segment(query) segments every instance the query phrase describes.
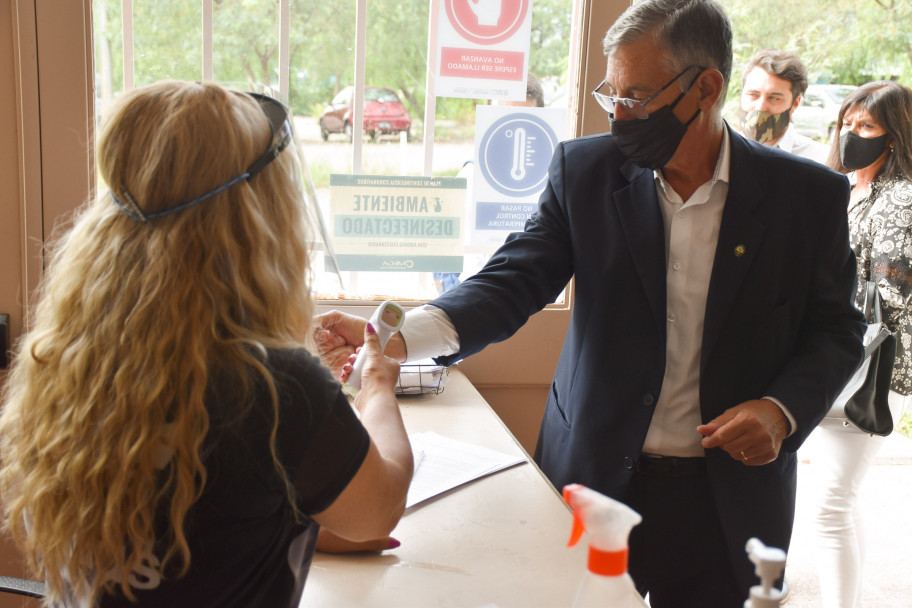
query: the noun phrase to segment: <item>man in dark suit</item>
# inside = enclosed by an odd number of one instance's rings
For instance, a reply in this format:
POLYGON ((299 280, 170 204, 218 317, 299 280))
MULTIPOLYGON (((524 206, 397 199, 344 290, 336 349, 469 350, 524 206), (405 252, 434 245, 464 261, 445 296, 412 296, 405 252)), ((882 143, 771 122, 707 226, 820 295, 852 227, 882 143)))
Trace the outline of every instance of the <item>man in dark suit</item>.
MULTIPOLYGON (((607 74, 595 94, 612 118, 612 133, 563 142, 555 153, 539 207, 522 232, 512 234, 480 273, 409 316, 402 340, 392 341, 394 355, 416 359, 433 354, 450 363, 510 336, 575 278, 572 318, 547 403, 535 458, 556 488, 577 481, 626 502, 644 516, 630 538, 630 572, 642 594, 649 593, 652 607, 741 607, 756 579, 743 547, 750 536, 787 550, 794 516, 797 448, 820 420, 862 356, 863 319, 852 304, 856 265, 847 240, 848 181, 823 167, 742 138, 720 118, 731 69, 731 28, 726 14, 711 0, 644 0, 631 6, 606 35, 607 74)), ((322 318, 314 337, 326 356, 349 353, 364 324, 331 312, 322 318)))

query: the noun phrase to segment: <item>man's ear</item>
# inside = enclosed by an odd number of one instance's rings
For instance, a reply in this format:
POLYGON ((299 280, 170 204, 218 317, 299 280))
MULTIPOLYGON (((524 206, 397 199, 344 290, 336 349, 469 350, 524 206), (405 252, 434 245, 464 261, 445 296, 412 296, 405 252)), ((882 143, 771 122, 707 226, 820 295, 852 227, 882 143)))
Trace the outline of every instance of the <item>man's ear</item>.
POLYGON ((704 71, 700 76, 697 85, 699 93, 699 106, 704 113, 714 106, 722 94, 724 85, 724 79, 720 71, 710 68, 704 71))
POLYGON ((800 104, 803 97, 802 95, 798 95, 794 100, 789 111, 790 117, 798 107, 800 104))

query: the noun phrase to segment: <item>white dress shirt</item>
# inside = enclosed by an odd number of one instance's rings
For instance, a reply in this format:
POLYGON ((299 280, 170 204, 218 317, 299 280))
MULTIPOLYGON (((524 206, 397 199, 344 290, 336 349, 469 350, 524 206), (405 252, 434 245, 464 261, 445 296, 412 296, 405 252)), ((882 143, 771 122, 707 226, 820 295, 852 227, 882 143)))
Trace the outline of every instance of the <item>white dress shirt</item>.
POLYGON ((665 228, 666 273, 666 365, 662 387, 644 445, 643 452, 671 456, 703 456, 702 437, 695 428, 702 423, 699 405, 700 364, 706 301, 725 201, 728 192, 730 159, 730 142, 726 129, 712 179, 698 188, 685 203, 680 196, 663 177, 661 170, 655 170, 655 183, 665 228))
MULTIPOLYGON (((654 173, 665 229, 667 279, 666 342, 666 366, 662 387, 644 445, 644 452, 668 456, 703 456, 702 437, 695 428, 702 423, 699 401, 700 362, 706 301, 725 201, 728 191, 730 163, 730 144, 728 131, 724 130, 723 141, 712 179, 700 186, 685 203, 665 180, 659 170, 654 173)), ((447 314, 435 306, 426 305, 407 312, 401 332, 406 344, 410 361, 456 353, 459 349, 459 338, 447 314)), ((796 423, 786 408, 775 399, 771 399, 783 410, 794 432, 796 423)))
POLYGON ((822 164, 826 164, 829 151, 829 146, 799 134, 793 124, 789 124, 786 131, 775 145, 784 151, 806 158, 813 160, 822 164))
POLYGON ((459 351, 459 340, 457 332, 447 314, 441 309, 435 306, 424 305, 406 312, 406 319, 400 331, 406 345, 408 361, 418 361, 424 359, 450 355, 459 351))

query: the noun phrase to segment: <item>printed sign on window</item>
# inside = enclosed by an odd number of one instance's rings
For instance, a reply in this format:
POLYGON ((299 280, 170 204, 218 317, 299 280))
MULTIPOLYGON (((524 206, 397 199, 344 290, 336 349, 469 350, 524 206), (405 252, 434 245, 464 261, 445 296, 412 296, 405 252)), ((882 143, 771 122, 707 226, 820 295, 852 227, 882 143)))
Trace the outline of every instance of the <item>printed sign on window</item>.
POLYGON ((465 178, 331 174, 330 179, 330 228, 337 260, 342 271, 401 271, 460 272, 462 268, 464 208, 466 184, 465 178))
POLYGON ((476 148, 473 181, 474 205, 470 205, 467 220, 471 236, 469 242, 475 245, 501 244, 509 233, 523 230, 525 222, 536 209, 539 196, 546 185, 550 161, 557 145, 565 136, 565 110, 560 108, 540 108, 497 106, 476 106, 476 148))
POLYGON ((438 75, 436 92, 437 96, 482 99, 525 100, 526 77, 531 26, 532 0, 440 0, 441 6, 438 34, 438 75))

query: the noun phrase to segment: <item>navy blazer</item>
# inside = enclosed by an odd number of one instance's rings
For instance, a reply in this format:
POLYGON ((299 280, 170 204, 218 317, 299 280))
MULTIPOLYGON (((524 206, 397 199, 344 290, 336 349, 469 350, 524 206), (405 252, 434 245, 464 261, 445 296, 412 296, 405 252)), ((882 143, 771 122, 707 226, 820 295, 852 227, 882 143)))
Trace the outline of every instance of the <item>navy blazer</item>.
MULTIPOLYGON (((538 209, 520 233, 511 234, 481 272, 431 303, 447 312, 459 335, 461 351, 442 362, 458 360, 512 335, 534 313, 556 298, 572 276, 576 279, 571 320, 551 387, 534 459, 557 488, 575 481, 622 500, 655 409, 664 376, 666 329, 666 264, 664 230, 653 172, 627 162, 609 133, 563 142, 555 152, 538 209)), ((745 563, 744 577, 753 576, 744 552, 745 541, 755 535, 769 545, 788 549, 794 511, 797 449, 822 417, 862 357, 863 318, 853 305, 856 265, 849 244, 846 209, 850 190, 846 178, 818 164, 745 139, 729 129, 731 148, 730 186, 724 209, 707 299, 701 357, 700 406, 704 423, 743 401, 773 396, 787 406, 797 421, 797 431, 785 441, 777 461, 765 466, 747 467, 716 448, 706 452, 710 480, 734 564, 745 563)))

